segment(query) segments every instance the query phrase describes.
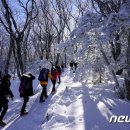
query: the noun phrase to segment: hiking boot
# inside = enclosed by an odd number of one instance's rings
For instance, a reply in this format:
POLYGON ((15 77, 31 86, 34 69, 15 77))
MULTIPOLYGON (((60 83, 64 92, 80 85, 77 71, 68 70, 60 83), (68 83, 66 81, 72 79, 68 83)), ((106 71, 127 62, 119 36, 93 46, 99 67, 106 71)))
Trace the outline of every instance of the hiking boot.
POLYGON ((41 100, 38 102, 42 103, 46 101, 45 100, 41 100))
POLYGON ((46 100, 48 97, 48 95, 45 95, 46 100))
POLYGON ((26 111, 22 112, 19 114, 22 116, 28 114, 28 112, 26 111))
POLYGON ((57 83, 60 84, 60 82, 57 83))
POLYGON ((50 93, 53 94, 57 93, 56 92, 56 90, 54 90, 50 93))
POLYGON ((5 126, 7 124, 5 122, 1 121, 0 122, 0 126, 5 126))

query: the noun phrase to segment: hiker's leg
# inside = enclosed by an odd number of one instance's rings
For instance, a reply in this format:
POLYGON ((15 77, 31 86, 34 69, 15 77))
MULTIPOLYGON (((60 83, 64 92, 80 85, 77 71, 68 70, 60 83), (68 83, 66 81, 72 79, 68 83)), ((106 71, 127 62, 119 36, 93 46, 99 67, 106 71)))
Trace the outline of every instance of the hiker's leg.
POLYGON ((2 105, 3 110, 2 111, 0 117, 0 121, 2 121, 4 116, 5 116, 6 113, 8 109, 8 101, 5 101, 2 105))
POLYGON ((56 80, 53 80, 53 85, 52 92, 56 91, 55 90, 55 88, 56 80))
POLYGON ((43 101, 43 96, 44 98, 47 94, 46 87, 46 85, 42 85, 42 90, 40 98, 40 101, 43 101))
POLYGON ((28 100, 29 102, 29 98, 30 97, 26 96, 25 95, 23 105, 21 109, 21 113, 24 113, 25 112, 25 108, 27 104, 28 100))
POLYGON ((43 95, 46 99, 48 97, 47 92, 47 85, 45 85, 43 89, 43 95))
POLYGON ((59 78, 59 85, 61 83, 61 79, 60 74, 58 78, 59 78))

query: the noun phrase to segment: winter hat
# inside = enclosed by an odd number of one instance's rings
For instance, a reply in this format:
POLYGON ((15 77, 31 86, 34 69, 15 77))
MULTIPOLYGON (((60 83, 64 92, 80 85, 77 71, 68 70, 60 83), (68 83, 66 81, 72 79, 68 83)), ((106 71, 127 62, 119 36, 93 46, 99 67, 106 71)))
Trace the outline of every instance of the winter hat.
POLYGON ((8 80, 9 76, 11 79, 11 75, 9 74, 5 74, 7 75, 3 76, 2 80, 4 81, 8 80))
POLYGON ((32 76, 32 73, 30 72, 28 72, 27 75, 32 76))
POLYGON ((11 79, 11 75, 10 74, 6 74, 5 77, 8 77, 6 78, 10 77, 11 79))
POLYGON ((22 76, 23 80, 25 78, 31 78, 31 76, 27 74, 23 74, 22 76))

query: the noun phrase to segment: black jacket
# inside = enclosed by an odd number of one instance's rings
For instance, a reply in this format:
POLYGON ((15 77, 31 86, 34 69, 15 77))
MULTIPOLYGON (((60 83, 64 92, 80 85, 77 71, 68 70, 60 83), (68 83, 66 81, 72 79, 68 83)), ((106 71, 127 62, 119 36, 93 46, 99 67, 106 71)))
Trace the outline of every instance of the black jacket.
POLYGON ((70 65, 70 67, 73 67, 74 64, 71 60, 70 65))
POLYGON ((33 90, 33 83, 32 83, 35 78, 36 77, 31 74, 26 74, 28 75, 23 75, 21 80, 22 82, 22 80, 25 81, 25 88, 26 86, 25 93, 21 95, 19 96, 21 97, 30 96, 34 95, 33 90))
POLYGON ((4 101, 7 100, 8 97, 12 97, 10 98, 14 97, 14 96, 11 90, 10 91, 10 86, 11 84, 9 80, 7 79, 3 79, 1 80, 0 93, 0 100, 4 101))

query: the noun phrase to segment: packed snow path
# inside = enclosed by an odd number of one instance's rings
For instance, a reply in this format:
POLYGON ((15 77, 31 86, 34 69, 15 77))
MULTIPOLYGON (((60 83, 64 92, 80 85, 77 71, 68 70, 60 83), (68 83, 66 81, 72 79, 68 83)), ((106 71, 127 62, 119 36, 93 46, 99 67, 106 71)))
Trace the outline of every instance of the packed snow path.
POLYGON ((116 97, 115 97, 113 89, 113 84, 97 85, 99 86, 89 87, 84 85, 86 84, 82 84, 78 82, 73 82, 74 73, 68 70, 67 72, 62 75, 61 84, 57 86, 57 93, 53 95, 51 94, 50 93, 52 85, 49 82, 48 89, 48 94, 49 96, 47 100, 43 103, 39 103, 39 96, 41 91, 37 80, 35 80, 34 84, 35 92, 36 94, 32 97, 31 98, 28 104, 27 109, 29 110, 29 114, 20 118, 19 113, 21 107, 22 101, 19 97, 18 88, 18 84, 19 84, 18 80, 16 81, 12 81, 13 83, 12 82, 13 91, 15 95, 15 100, 11 103, 9 105, 9 109, 5 117, 5 121, 10 122, 3 128, 0 130, 116 130, 114 129, 121 130, 130 130, 130 124, 128 123, 109 123, 110 116, 115 115, 130 115, 130 104, 128 101, 124 100, 120 100, 116 97))

